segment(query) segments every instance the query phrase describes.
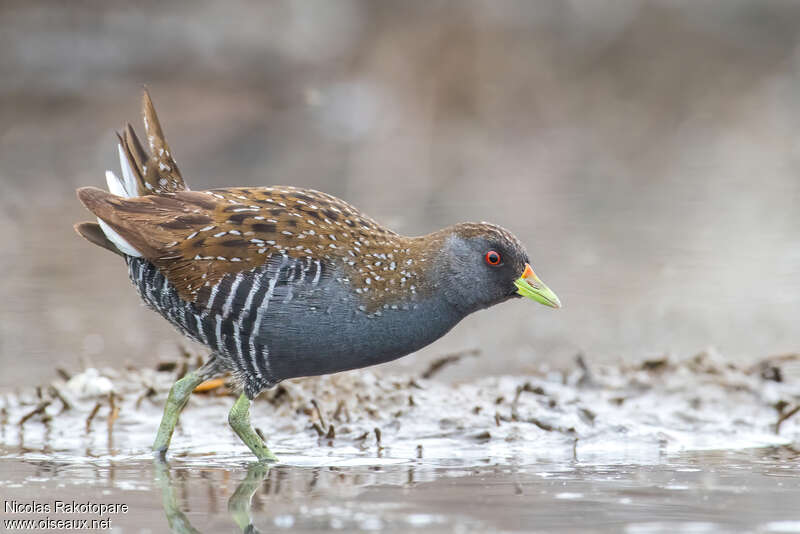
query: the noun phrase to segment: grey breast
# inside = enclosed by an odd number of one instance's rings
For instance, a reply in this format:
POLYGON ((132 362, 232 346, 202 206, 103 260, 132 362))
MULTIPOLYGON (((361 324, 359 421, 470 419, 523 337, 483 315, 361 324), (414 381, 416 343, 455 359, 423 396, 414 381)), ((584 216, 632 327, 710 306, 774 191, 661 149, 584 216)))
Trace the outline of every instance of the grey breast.
POLYGON ((247 389, 255 391, 271 386, 287 378, 325 374, 378 364, 404 356, 438 339, 453 327, 464 316, 434 297, 406 302, 396 308, 368 313, 339 270, 315 259, 277 257, 260 269, 226 276, 212 289, 207 305, 201 308, 182 300, 172 286, 153 264, 144 259, 128 257, 129 275, 145 303, 158 312, 186 336, 210 347, 224 367, 236 373, 247 385, 247 389))
POLYGON ((320 375, 374 365, 404 356, 438 339, 454 326, 464 316, 435 298, 411 300, 369 313, 364 303, 349 285, 343 272, 322 263, 319 278, 280 276, 269 301, 262 304, 261 319, 255 332, 259 342, 269 347, 268 361, 273 376, 279 380, 295 377, 320 375))

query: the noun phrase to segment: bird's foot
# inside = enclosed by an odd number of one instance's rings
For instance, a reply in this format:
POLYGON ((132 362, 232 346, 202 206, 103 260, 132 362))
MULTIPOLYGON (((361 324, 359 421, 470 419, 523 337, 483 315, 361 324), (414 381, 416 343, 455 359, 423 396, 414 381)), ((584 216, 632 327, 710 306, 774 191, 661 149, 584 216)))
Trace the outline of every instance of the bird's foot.
POLYGON ((246 394, 242 393, 232 408, 229 414, 229 422, 234 431, 253 453, 260 462, 269 463, 278 461, 278 459, 269 449, 250 424, 249 409, 251 401, 246 394))

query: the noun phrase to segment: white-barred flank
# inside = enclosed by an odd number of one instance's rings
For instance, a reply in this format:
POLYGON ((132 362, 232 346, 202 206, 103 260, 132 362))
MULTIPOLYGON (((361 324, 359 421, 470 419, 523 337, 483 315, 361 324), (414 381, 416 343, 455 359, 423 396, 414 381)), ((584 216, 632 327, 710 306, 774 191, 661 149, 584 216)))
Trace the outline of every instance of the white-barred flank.
POLYGON ((274 380, 269 360, 270 348, 259 341, 266 316, 272 306, 283 306, 292 299, 293 292, 302 287, 317 287, 325 275, 322 262, 309 259, 297 260, 282 256, 279 261, 273 262, 261 269, 226 277, 211 287, 207 305, 201 308, 180 298, 175 289, 153 264, 144 259, 128 258, 130 276, 146 304, 163 316, 186 336, 209 347, 242 381, 247 391, 258 391, 273 384, 274 380), (283 288, 279 294, 278 287, 283 288))

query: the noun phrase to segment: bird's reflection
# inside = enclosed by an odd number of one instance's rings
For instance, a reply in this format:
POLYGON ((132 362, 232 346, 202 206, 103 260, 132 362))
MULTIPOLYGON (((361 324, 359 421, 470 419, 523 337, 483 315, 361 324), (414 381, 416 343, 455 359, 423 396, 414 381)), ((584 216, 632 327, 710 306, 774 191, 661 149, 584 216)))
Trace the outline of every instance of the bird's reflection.
MULTIPOLYGON (((262 463, 254 462, 248 468, 245 478, 240 482, 228 501, 228 511, 232 519, 242 532, 250 534, 259 532, 252 523, 251 510, 251 500, 256 491, 268 475, 270 466, 262 463)), ((157 486, 161 489, 163 507, 171 532, 179 534, 195 534, 201 532, 192 526, 185 514, 180 509, 176 492, 176 485, 172 480, 169 465, 161 459, 154 460, 155 479, 157 486)))

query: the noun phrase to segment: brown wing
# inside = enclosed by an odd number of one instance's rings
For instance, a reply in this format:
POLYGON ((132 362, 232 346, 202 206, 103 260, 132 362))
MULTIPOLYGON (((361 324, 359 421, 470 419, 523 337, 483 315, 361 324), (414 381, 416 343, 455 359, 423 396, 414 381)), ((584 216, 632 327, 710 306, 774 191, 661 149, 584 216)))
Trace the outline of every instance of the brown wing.
POLYGON ((315 191, 290 188, 243 188, 197 192, 181 191, 164 196, 154 195, 131 198, 119 197, 97 188, 83 188, 78 191, 79 198, 88 209, 109 225, 148 260, 154 263, 175 287, 182 298, 203 305, 208 292, 203 290, 216 284, 225 274, 244 272, 264 265, 275 255, 317 260, 332 264, 343 260, 350 263, 360 254, 360 241, 393 240, 398 235, 381 227, 341 200, 315 191))

